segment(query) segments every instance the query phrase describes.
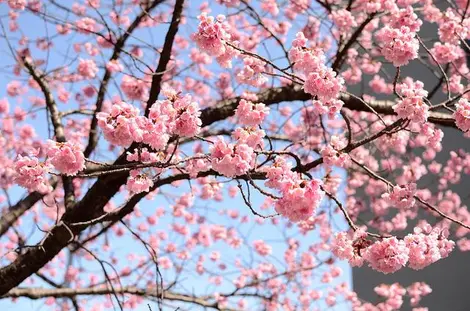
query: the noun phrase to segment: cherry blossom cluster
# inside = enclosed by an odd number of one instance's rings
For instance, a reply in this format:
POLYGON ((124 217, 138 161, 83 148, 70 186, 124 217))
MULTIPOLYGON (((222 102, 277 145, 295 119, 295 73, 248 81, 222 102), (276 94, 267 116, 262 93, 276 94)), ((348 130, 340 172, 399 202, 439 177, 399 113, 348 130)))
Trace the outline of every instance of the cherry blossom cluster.
POLYGON ((454 116, 457 127, 461 129, 462 131, 467 132, 470 130, 470 104, 468 100, 464 98, 461 98, 456 105, 456 110, 454 114, 454 116))
POLYGON ((260 87, 269 80, 263 73, 266 72, 266 66, 265 62, 259 59, 255 58, 251 56, 246 56, 243 60, 244 65, 242 69, 237 73, 236 77, 238 82, 243 83, 250 85, 254 87, 260 87))
POLYGON ((149 83, 146 81, 129 75, 125 75, 122 79, 120 86, 122 90, 129 100, 145 100, 148 96, 149 83))
POLYGON ((227 44, 228 41, 233 45, 237 45, 236 41, 231 42, 230 28, 229 24, 225 22, 225 16, 219 14, 216 18, 209 16, 204 11, 198 18, 200 22, 197 33, 192 34, 192 38, 201 50, 216 58, 219 63, 224 67, 231 68, 231 60, 239 54, 239 53, 234 47, 227 44))
POLYGON ((338 258, 348 260, 352 266, 359 266, 366 262, 373 269, 386 274, 395 272, 407 265, 411 268, 417 270, 421 269, 443 258, 447 257, 454 247, 455 243, 447 239, 448 235, 448 230, 437 228, 432 228, 428 223, 424 223, 414 229, 414 232, 407 235, 402 240, 395 237, 388 237, 382 238, 373 243, 367 240, 367 234, 361 228, 354 232, 346 232, 338 233, 334 238, 332 251, 338 258))
POLYGON ((341 151, 346 147, 346 143, 342 141, 339 137, 333 136, 330 140, 330 144, 324 147, 320 152, 321 155, 325 164, 329 166, 334 166, 343 167, 349 163, 350 159, 349 155, 341 151))
POLYGON ((88 79, 95 78, 99 70, 94 60, 90 59, 80 59, 79 62, 78 66, 77 71, 81 76, 88 79))
POLYGON ((269 113, 269 107, 267 107, 262 103, 254 103, 244 99, 241 99, 238 104, 237 108, 235 111, 235 115, 238 119, 240 123, 246 126, 254 127, 260 125, 264 120, 269 113))
POLYGON ((406 290, 408 295, 410 298, 410 302, 411 306, 417 306, 423 296, 429 295, 432 291, 431 287, 427 284, 423 282, 416 282, 408 286, 406 290))
POLYGON ((331 14, 331 18, 333 22, 337 28, 339 32, 343 34, 343 35, 351 32, 354 27, 357 27, 357 23, 353 14, 349 11, 345 9, 342 9, 334 11, 331 14))
POLYGON ((149 117, 141 116, 138 108, 124 102, 114 104, 109 112, 102 112, 98 114, 98 124, 103 131, 105 138, 111 143, 120 146, 128 146, 133 142, 141 142, 148 145, 157 150, 164 148, 168 142, 171 135, 177 135, 183 137, 191 137, 197 134, 200 130, 201 123, 199 105, 193 101, 190 95, 181 96, 171 89, 166 92, 168 99, 157 101, 150 109, 149 117))
POLYGON ((344 81, 341 77, 337 76, 336 72, 325 64, 325 57, 323 51, 317 48, 313 48, 311 49, 307 47, 307 40, 302 32, 298 32, 293 42, 291 50, 289 52, 289 57, 292 63, 295 63, 294 68, 305 74, 306 78, 304 85, 304 90, 319 100, 321 104, 328 107, 331 106, 337 106, 333 103, 341 102, 338 99, 339 95, 343 88, 344 81))
POLYGON ((420 81, 414 81, 410 78, 406 78, 403 83, 397 85, 397 93, 404 97, 399 100, 397 104, 393 108, 399 117, 402 118, 408 119, 414 122, 421 123, 426 122, 429 115, 429 107, 424 100, 428 93, 424 88, 424 84, 420 81))
POLYGON ((416 33, 410 30, 410 28, 406 26, 402 26, 398 28, 394 28, 388 25, 387 25, 376 33, 376 37, 381 45, 381 52, 387 61, 392 62, 394 66, 398 67, 406 65, 418 56, 419 44, 418 40, 416 37, 416 33))
MULTIPOLYGON (((262 103, 254 103, 245 99, 241 99, 235 111, 235 116, 241 124, 247 126, 244 128, 238 128, 231 134, 236 143, 227 143, 223 137, 219 137, 210 148, 210 160, 212 168, 226 177, 232 177, 242 175, 246 173, 253 168, 255 157, 254 150, 264 146, 263 140, 265 136, 265 132, 257 128, 265 119, 269 113, 269 108, 262 103)), ((201 168, 206 166, 202 164, 201 168)))
POLYGON ((286 217, 293 222, 305 221, 315 214, 315 212, 322 200, 324 194, 321 188, 322 183, 319 179, 304 180, 291 170, 291 165, 281 157, 276 157, 274 164, 270 167, 265 169, 267 176, 266 186, 277 190, 281 193, 281 197, 275 201, 275 208, 278 213, 286 217))
POLYGON ((407 292, 407 290, 398 283, 395 283, 390 285, 384 284, 375 287, 374 290, 380 297, 384 299, 384 302, 377 306, 377 310, 381 308, 387 310, 391 309, 392 310, 399 310, 402 306, 405 300, 403 299, 407 292))
POLYGON ((46 153, 47 159, 45 162, 41 162, 36 156, 25 156, 19 155, 14 164, 14 168, 16 173, 15 178, 15 182, 19 185, 31 191, 36 191, 42 193, 49 193, 52 189, 46 175, 56 169, 60 174, 69 175, 74 175, 85 168, 85 159, 80 145, 72 142, 67 142, 63 143, 49 140, 44 148, 46 153))
POLYGON ((336 234, 332 248, 333 254, 339 258, 347 260, 351 266, 355 267, 362 266, 364 262, 364 259, 362 255, 361 250, 367 248, 371 243, 366 239, 367 235, 365 231, 361 227, 357 230, 350 230, 346 232, 340 232, 336 234))
POLYGON ((45 164, 40 162, 37 157, 28 157, 19 155, 14 167, 16 172, 15 181, 17 184, 31 191, 36 191, 42 193, 46 193, 51 191, 52 189, 47 179, 46 175, 48 168, 45 164))
POLYGON ((439 38, 442 42, 449 43, 454 45, 458 44, 461 38, 463 39, 467 38, 470 20, 469 18, 464 18, 462 21, 462 17, 456 14, 455 10, 448 8, 441 17, 438 22, 439 26, 438 34, 439 38))
POLYGON ((400 209, 408 209, 413 207, 416 201, 414 197, 416 190, 416 183, 412 183, 402 186, 397 185, 393 187, 392 191, 389 193, 382 194, 382 198, 386 199, 389 203, 400 209))
POLYGON ((83 153, 81 150, 81 146, 70 142, 62 143, 49 140, 47 147, 47 151, 48 161, 61 173, 67 175, 74 175, 85 168, 85 161, 83 153))
POLYGON ((448 257, 449 253, 453 250, 455 243, 447 239, 449 233, 447 229, 433 228, 428 224, 423 224, 423 225, 414 229, 414 233, 405 236, 404 240, 409 250, 409 257, 408 266, 415 270, 423 269, 425 267, 443 258, 448 257))
POLYGON ((131 170, 130 173, 126 186, 128 190, 132 193, 135 193, 148 192, 151 187, 153 186, 153 182, 151 178, 144 173, 139 170, 131 170))
POLYGON ((234 144, 226 142, 223 137, 219 137, 211 147, 210 151, 212 168, 216 171, 227 177, 233 177, 243 175, 253 168, 255 159, 254 149, 244 143, 239 143, 234 144))

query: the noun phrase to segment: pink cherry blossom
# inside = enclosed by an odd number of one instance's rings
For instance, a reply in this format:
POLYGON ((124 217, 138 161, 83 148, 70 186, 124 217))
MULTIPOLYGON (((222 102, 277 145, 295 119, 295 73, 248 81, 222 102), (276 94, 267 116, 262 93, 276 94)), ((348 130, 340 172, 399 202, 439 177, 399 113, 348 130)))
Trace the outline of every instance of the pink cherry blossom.
POLYGON ((307 74, 311 72, 318 71, 322 67, 326 60, 324 53, 321 49, 317 48, 313 48, 311 49, 307 48, 307 41, 308 41, 303 32, 298 32, 296 36, 292 43, 292 47, 289 51, 289 58, 294 65, 294 68, 298 70, 307 74))
POLYGON ((341 232, 336 234, 333 240, 332 251, 334 255, 341 259, 347 260, 352 267, 356 266, 358 267, 363 265, 364 259, 361 255, 366 247, 370 244, 366 239, 366 233, 361 229, 355 230, 357 231, 341 232))
POLYGON ((405 118, 418 123, 423 123, 427 120, 429 113, 429 106, 425 103, 424 98, 428 93, 423 88, 424 84, 420 81, 413 81, 408 79, 403 83, 397 86, 397 92, 404 97, 400 100, 399 100, 397 104, 393 106, 394 110, 400 118, 405 118))
POLYGON ((468 100, 464 98, 461 98, 456 105, 456 110, 454 114, 455 121, 458 128, 467 133, 470 129, 470 104, 468 100))
POLYGON ((335 72, 330 68, 326 68, 322 67, 318 71, 309 73, 305 82, 304 87, 305 91, 310 94, 318 97, 321 101, 326 102, 334 100, 339 96, 339 94, 343 87, 344 81, 341 77, 337 77, 335 72))
POLYGON ((104 137, 113 144, 121 146, 128 146, 133 140, 132 132, 134 127, 133 120, 135 118, 139 115, 139 110, 131 105, 124 102, 120 102, 113 105, 109 113, 101 112, 97 114, 98 124, 103 131, 104 137))
POLYGON ((136 78, 131 76, 125 75, 122 79, 121 86, 122 90, 129 99, 134 100, 144 100, 147 96, 149 88, 148 83, 145 81, 136 78))
POLYGON ((233 132, 232 137, 237 140, 238 143, 242 143, 245 144, 254 149, 259 149, 263 147, 264 145, 264 140, 263 140, 266 134, 264 130, 262 130, 254 128, 238 128, 233 132))
POLYGON ((253 243, 254 248, 259 255, 264 256, 270 255, 272 251, 272 247, 264 242, 263 240, 255 240, 253 243))
POLYGON ((25 0, 7 0, 8 4, 11 9, 22 10, 24 10, 27 4, 27 1, 25 0))
POLYGON ((60 173, 68 175, 74 175, 85 168, 85 159, 82 151, 80 146, 76 144, 71 142, 67 142, 63 143, 50 140, 48 142, 47 152, 48 160, 60 173))
POLYGON ((330 144, 323 148, 320 152, 321 155, 325 164, 329 166, 336 166, 343 167, 349 162, 350 158, 348 154, 340 151, 347 146, 343 141, 336 136, 333 136, 330 141, 330 144))
POLYGON ((253 103, 244 99, 241 99, 235 111, 235 116, 238 117, 240 122, 245 125, 253 127, 261 124, 266 117, 269 113, 269 108, 264 105, 265 104, 259 103, 253 103))
POLYGON ((237 80, 241 83, 244 83, 256 87, 260 87, 269 80, 264 73, 266 71, 265 64, 262 60, 249 56, 243 59, 244 65, 243 69, 238 72, 236 76, 237 80))
POLYGON ((213 169, 227 177, 232 177, 244 174, 252 168, 254 159, 253 149, 245 144, 228 144, 223 138, 219 137, 211 148, 211 162, 213 169))
POLYGON ((206 12, 198 16, 200 23, 198 27, 198 31, 192 35, 192 38, 201 49, 202 50, 212 56, 219 57, 228 51, 225 42, 230 40, 231 36, 227 31, 229 30, 229 26, 225 21, 225 17, 222 15, 220 15, 215 18, 211 16, 207 16, 206 12))
POLYGON ((275 208, 277 212, 286 217, 293 222, 305 220, 312 216, 319 205, 323 198, 323 192, 320 188, 321 182, 315 178, 310 181, 300 180, 293 180, 282 185, 281 188, 282 197, 275 202, 275 208))
POLYGON ((17 183, 21 186, 31 191, 37 191, 41 193, 46 193, 51 192, 52 188, 49 183, 46 176, 47 170, 47 166, 39 161, 36 157, 24 157, 19 155, 14 168, 16 172, 15 181, 17 183))
POLYGON ((395 207, 401 209, 407 209, 413 207, 416 201, 414 197, 416 190, 416 184, 412 183, 402 186, 394 186, 391 193, 386 193, 381 196, 385 199, 395 207))
POLYGON ((433 47, 430 51, 435 58, 438 63, 441 64, 445 64, 453 62, 463 55, 462 51, 458 46, 447 43, 441 44, 443 43, 437 42, 436 42, 433 47))
POLYGON ((90 79, 95 77, 99 70, 94 61, 95 60, 89 59, 80 59, 79 62, 77 70, 78 73, 85 78, 86 78, 90 79))
POLYGON ((357 27, 357 24, 353 15, 348 10, 342 9, 341 10, 337 10, 332 12, 331 15, 332 20, 335 24, 340 32, 345 33, 350 33, 354 27, 357 27))
POLYGON ((437 228, 432 229, 428 224, 422 228, 418 227, 414 229, 414 233, 406 236, 404 240, 409 250, 409 259, 408 266, 415 270, 423 269, 425 267, 439 260, 439 259, 447 257, 449 253, 453 250, 455 243, 447 239, 448 234, 445 230, 441 230, 437 228))
POLYGON ((148 192, 153 185, 153 181, 144 173, 143 173, 139 170, 130 170, 130 175, 128 179, 126 184, 127 188, 131 193, 135 193, 148 192))
POLYGON ((385 58, 387 60, 393 63, 393 65, 397 67, 407 65, 410 61, 418 57, 419 42, 415 37, 415 33, 410 30, 407 26, 402 26, 399 28, 393 28, 386 26, 377 33, 376 36, 381 43, 381 52, 385 58))
POLYGON ((466 38, 468 33, 468 19, 464 19, 462 23, 461 17, 457 15, 455 11, 450 8, 448 8, 444 13, 442 17, 439 21, 439 29, 438 33, 441 41, 456 45, 460 40, 460 38, 466 38))
POLYGON ((391 237, 375 242, 365 250, 363 256, 371 268, 385 274, 393 273, 401 269, 408 261, 410 252, 404 241, 399 240, 395 237, 391 237))
POLYGON ((427 284, 423 282, 416 282, 407 287, 407 294, 411 297, 410 301, 412 306, 417 306, 423 296, 429 295, 432 291, 431 287, 427 284))

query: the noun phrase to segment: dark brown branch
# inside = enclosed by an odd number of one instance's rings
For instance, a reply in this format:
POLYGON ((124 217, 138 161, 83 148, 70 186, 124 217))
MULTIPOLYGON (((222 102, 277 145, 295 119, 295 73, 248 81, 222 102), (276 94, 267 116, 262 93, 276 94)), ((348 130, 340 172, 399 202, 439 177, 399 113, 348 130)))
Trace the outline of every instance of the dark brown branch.
MULTIPOLYGON (((61 115, 57 107, 56 103, 49 86, 48 83, 40 73, 36 69, 34 65, 30 61, 27 57, 22 57, 21 61, 22 61, 25 67, 34 80, 39 85, 44 96, 46 104, 54 130, 55 138, 57 142, 61 143, 65 143, 66 141, 64 129, 61 118, 61 115)), ((72 182, 72 178, 68 176, 63 176, 62 180, 64 192, 64 204, 67 208, 71 206, 74 202, 74 187, 72 182)))
MULTIPOLYGON (((88 144, 84 152, 85 157, 89 157, 93 151, 96 147, 98 140, 97 123, 98 125, 97 115, 101 110, 105 97, 108 85, 112 75, 111 71, 105 68, 105 72, 101 83, 98 91, 94 114, 90 125, 90 132, 89 137, 88 144)), ((165 0, 154 0, 152 4, 140 13, 129 26, 125 32, 115 43, 113 53, 109 60, 110 61, 119 59, 120 56, 127 41, 130 37, 134 31, 141 23, 144 18, 148 16, 148 14, 160 4, 165 0)))
POLYGON ((34 65, 26 58, 28 57, 23 57, 22 60, 23 63, 28 72, 34 80, 39 86, 44 95, 47 108, 49 112, 54 131, 55 138, 57 142, 66 142, 64 128, 61 121, 60 114, 53 96, 49 86, 47 82, 43 77, 36 69, 34 65))
POLYGON ((112 289, 108 287, 75 288, 59 288, 55 289, 39 288, 14 288, 1 298, 16 298, 25 297, 31 299, 39 299, 51 297, 58 298, 72 298, 79 295, 86 296, 100 295, 123 294, 137 295, 138 296, 160 298, 162 295, 165 300, 178 301, 186 303, 195 304, 202 307, 218 310, 231 311, 235 311, 234 309, 224 308, 220 307, 217 302, 212 302, 206 299, 200 298, 196 296, 177 293, 169 291, 164 291, 162 294, 159 289, 154 287, 142 288, 130 286, 129 287, 117 288, 112 289))
POLYGON ((341 51, 338 52, 334 62, 331 68, 335 71, 339 71, 344 61, 344 60, 347 56, 348 50, 356 43, 358 38, 362 33, 365 27, 372 21, 376 14, 372 14, 358 27, 352 35, 351 37, 341 50, 341 51))
MULTIPOLYGON (((38 192, 33 192, 28 194, 25 198, 19 201, 5 212, 0 219, 0 237, 5 234, 8 230, 22 215, 36 204, 40 200, 45 196, 38 192)), ((56 183, 53 181, 51 186, 55 187, 56 183)))
POLYGON ((161 89, 161 84, 163 76, 167 69, 167 66, 171 58, 173 45, 175 37, 178 31, 179 25, 184 4, 184 0, 176 0, 173 13, 171 22, 169 28, 167 32, 157 68, 153 75, 152 79, 150 92, 145 111, 145 116, 147 116, 151 107, 156 101, 160 93, 161 89))

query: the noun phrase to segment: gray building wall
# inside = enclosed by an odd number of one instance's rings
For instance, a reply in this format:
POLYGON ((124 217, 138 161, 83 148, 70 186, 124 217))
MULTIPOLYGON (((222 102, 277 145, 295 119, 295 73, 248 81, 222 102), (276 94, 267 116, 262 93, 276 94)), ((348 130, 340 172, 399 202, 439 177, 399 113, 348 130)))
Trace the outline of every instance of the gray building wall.
MULTIPOLYGON (((470 311, 470 252, 461 252, 456 248, 449 257, 438 262, 420 271, 405 268, 393 274, 386 275, 375 271, 366 266, 353 269, 353 286, 360 298, 373 302, 378 302, 379 298, 373 290, 375 286, 382 284, 391 284, 397 282, 404 286, 420 281, 426 282, 433 289, 433 293, 424 297, 420 303, 421 307, 428 307, 430 311, 470 311)), ((455 129, 449 128, 441 128, 444 132, 443 149, 435 159, 440 163, 446 164, 450 151, 462 149, 470 152, 470 140, 463 137, 462 133, 455 129)), ((431 91, 438 81, 430 70, 415 60, 414 62, 402 69, 402 77, 408 76, 423 81, 427 90, 431 91)), ((463 176, 462 181, 457 185, 451 185, 451 189, 460 195, 464 205, 469 206, 470 184, 470 176, 463 176)), ((424 24, 420 34, 422 38, 429 38, 436 37, 437 29, 434 25, 424 24)), ((438 103, 446 97, 441 93, 432 98, 433 103, 438 103)), ((373 94, 367 86, 367 79, 365 79, 364 94, 373 94)), ((409 301, 405 301, 405 306, 400 310, 410 310, 409 301)), ((424 177, 420 184, 425 185, 431 180, 424 177)), ((428 41, 426 44, 430 49, 434 43, 428 41)), ((354 90, 359 94, 360 86, 354 90)), ((390 68, 389 72, 394 73, 394 69, 390 68)), ((421 47, 419 53, 425 53, 421 47)), ((430 218, 424 212, 423 217, 430 218)), ((414 226, 410 223, 409 230, 414 226)), ((445 3, 441 8, 445 10, 445 3)))
MULTIPOLYGON (((433 292, 429 295, 424 297, 420 303, 421 307, 428 307, 430 311, 470 311, 470 252, 462 252, 456 247, 449 257, 441 260, 421 270, 417 271, 408 268, 404 268, 393 274, 386 275, 375 271, 366 266, 359 268, 353 268, 353 287, 361 299, 373 302, 378 302, 379 298, 373 290, 375 286, 382 284, 392 284, 397 282, 406 287, 415 282, 425 282, 432 288, 433 292)), ((443 151, 437 156, 439 163, 447 159, 450 151, 462 148, 469 150, 469 139, 462 138, 462 133, 452 129, 448 128, 444 129, 443 151)), ((464 200, 470 193, 470 178, 466 175, 460 184, 451 187, 454 192, 460 194, 464 205, 469 206, 469 199, 464 200)), ((409 306, 409 301, 405 301, 404 307, 399 310, 412 310, 409 306)), ((430 218, 423 213, 423 217, 430 218)), ((410 229, 414 224, 410 224, 410 229)))

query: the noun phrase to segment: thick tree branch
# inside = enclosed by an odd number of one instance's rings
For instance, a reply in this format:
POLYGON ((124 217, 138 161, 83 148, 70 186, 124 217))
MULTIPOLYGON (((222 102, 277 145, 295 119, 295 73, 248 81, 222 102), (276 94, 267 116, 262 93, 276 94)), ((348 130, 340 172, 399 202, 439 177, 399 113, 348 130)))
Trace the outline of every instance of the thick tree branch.
MULTIPOLYGON (((54 130, 55 138, 57 142, 61 143, 65 143, 66 141, 64 129, 62 122, 60 113, 47 81, 44 78, 36 69, 34 65, 30 61, 27 57, 23 57, 22 61, 25 67, 34 80, 40 87, 45 98, 46 104, 54 130)), ((74 187, 72 182, 72 178, 64 175, 62 178, 63 187, 64 191, 64 204, 67 208, 71 206, 74 202, 74 187)))
POLYGON ((174 40, 178 30, 180 22, 184 4, 184 0, 176 0, 173 13, 171 22, 169 28, 167 32, 157 68, 153 75, 152 79, 150 92, 145 111, 145 116, 148 116, 150 108, 156 101, 160 93, 161 89, 161 84, 163 76, 167 69, 167 66, 171 58, 174 40))
POLYGON ((183 294, 167 291, 160 293, 158 288, 154 287, 144 288, 129 286, 130 287, 116 288, 112 289, 108 287, 75 288, 59 288, 55 289, 39 288, 14 288, 1 298, 17 298, 24 297, 32 299, 38 299, 51 297, 58 298, 71 298, 79 295, 86 296, 120 294, 127 294, 148 297, 160 298, 162 297, 167 300, 176 301, 193 304, 206 308, 228 311, 235 311, 235 309, 225 308, 220 307, 218 303, 210 301, 196 296, 183 294))
MULTIPOLYGON (((89 138, 87 147, 85 149, 84 153, 85 157, 89 157, 93 151, 96 147, 98 140, 97 123, 98 125, 97 115, 102 109, 102 107, 105 97, 108 85, 112 75, 111 71, 109 71, 105 66, 105 72, 100 84, 98 92, 95 106, 95 110, 91 121, 89 138)), ((109 60, 110 61, 119 59, 122 51, 127 41, 130 37, 133 32, 140 25, 144 18, 148 16, 148 14, 160 4, 166 0, 155 0, 144 10, 138 15, 120 38, 115 42, 113 53, 109 60)))
MULTIPOLYGON (((273 88, 257 93, 258 101, 263 103, 269 106, 283 102, 300 101, 306 101, 311 99, 311 95, 305 93, 300 86, 286 86, 273 88)), ((364 101, 348 94, 342 94, 340 99, 344 102, 344 108, 354 111, 372 112, 371 107, 377 113, 385 115, 396 115, 393 109, 395 102, 388 100, 378 100, 364 101)), ((241 98, 236 96, 235 98, 220 101, 212 107, 203 110, 201 117, 204 121, 204 127, 225 118, 232 116, 241 98)), ((438 125, 456 128, 455 121, 451 114, 432 111, 428 120, 432 123, 438 125)))
POLYGON ((25 67, 28 71, 31 76, 41 89, 42 93, 44 94, 46 105, 50 115, 51 120, 54 130, 54 134, 57 142, 66 142, 64 128, 61 121, 60 114, 50 88, 47 82, 43 77, 36 69, 34 65, 29 61, 27 57, 23 57, 22 61, 25 67))
MULTIPOLYGON (((8 230, 22 215, 36 204, 40 200, 44 197, 44 194, 37 192, 30 193, 24 198, 19 201, 5 212, 0 219, 0 237, 4 235, 8 230)), ((56 182, 54 179, 51 183, 54 189, 56 185, 56 182)))

